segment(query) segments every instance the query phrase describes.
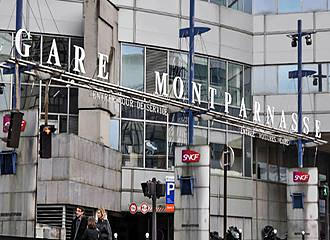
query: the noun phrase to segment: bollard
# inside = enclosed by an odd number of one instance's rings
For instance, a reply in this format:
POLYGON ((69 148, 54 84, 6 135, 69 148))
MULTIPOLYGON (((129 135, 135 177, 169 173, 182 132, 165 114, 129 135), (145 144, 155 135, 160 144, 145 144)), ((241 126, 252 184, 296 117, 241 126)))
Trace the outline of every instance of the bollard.
POLYGON ((118 238, 118 234, 116 233, 114 233, 114 240, 117 240, 118 238))
POLYGON ((148 231, 145 235, 145 239, 148 240, 149 240, 149 235, 148 231))

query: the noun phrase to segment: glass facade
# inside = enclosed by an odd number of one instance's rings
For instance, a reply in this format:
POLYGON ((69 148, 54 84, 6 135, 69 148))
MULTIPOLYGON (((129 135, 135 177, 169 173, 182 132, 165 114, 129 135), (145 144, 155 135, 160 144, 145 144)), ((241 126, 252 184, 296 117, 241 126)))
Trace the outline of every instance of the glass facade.
POLYGON ((233 9, 237 10, 250 14, 252 13, 252 0, 204 0, 213 3, 233 9))
MULTIPOLYGON (((183 146, 187 144, 187 115, 184 111, 171 113, 167 116, 152 114, 147 111, 121 105, 121 151, 123 155, 123 167, 138 167, 174 170, 174 149, 178 146, 183 146)), ((164 49, 122 44, 121 85, 150 93, 155 93, 155 71, 168 74, 167 88, 169 97, 174 98, 173 80, 178 76, 182 78, 184 85, 184 93, 182 101, 187 101, 188 84, 188 55, 184 52, 176 52, 164 49)), ((216 89, 215 106, 217 110, 223 112, 224 96, 225 91, 231 92, 233 99, 230 110, 232 115, 238 115, 241 99, 244 95, 247 100, 246 107, 251 107, 251 67, 245 65, 219 59, 205 57, 196 55, 194 58, 195 74, 194 82, 201 85, 201 107, 208 109, 209 99, 208 87, 210 86, 216 89)), ((220 159, 225 138, 225 130, 224 125, 210 121, 203 120, 195 116, 194 144, 210 144, 212 153, 211 164, 212 168, 220 168, 220 159)), ((252 144, 250 138, 241 135, 238 129, 230 128, 227 135, 229 144, 235 151, 235 163, 230 171, 234 175, 251 177, 252 144)))

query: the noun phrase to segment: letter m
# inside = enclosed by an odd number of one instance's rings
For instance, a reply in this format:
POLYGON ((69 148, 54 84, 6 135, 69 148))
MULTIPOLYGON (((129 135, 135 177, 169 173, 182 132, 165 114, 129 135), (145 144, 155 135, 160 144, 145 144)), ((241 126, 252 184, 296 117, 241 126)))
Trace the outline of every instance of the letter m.
POLYGON ((162 73, 162 78, 160 78, 160 73, 157 71, 155 71, 155 94, 157 95, 168 96, 167 89, 167 81, 166 81, 168 77, 168 73, 162 73))

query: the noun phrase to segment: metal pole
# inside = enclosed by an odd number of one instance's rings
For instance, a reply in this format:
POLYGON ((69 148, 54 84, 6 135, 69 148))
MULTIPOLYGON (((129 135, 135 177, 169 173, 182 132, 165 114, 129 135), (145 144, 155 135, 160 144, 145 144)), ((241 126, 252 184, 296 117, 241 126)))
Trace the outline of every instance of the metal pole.
POLYGON ((152 181, 153 186, 152 189, 153 189, 152 194, 152 240, 157 240, 157 228, 156 209, 156 178, 153 178, 152 181))
MULTIPOLYGON (((195 4, 195 0, 190 0, 190 19, 189 40, 189 72, 188 93, 188 103, 191 104, 192 102, 192 92, 193 94, 192 87, 192 82, 194 78, 194 59, 193 61, 194 55, 194 24, 195 4)), ((193 144, 194 118, 193 113, 189 108, 188 113, 188 145, 192 145, 193 144)))
MULTIPOLYGON (((226 239, 227 239, 226 233, 227 227, 227 182, 228 158, 228 153, 227 155, 228 149, 227 144, 226 142, 224 149, 225 152, 224 157, 224 216, 223 233, 223 238, 226 239)), ((226 134, 227 136, 227 133, 226 134)))
POLYGON ((322 92, 322 83, 323 79, 322 70, 322 64, 318 64, 318 88, 319 86, 318 91, 321 92, 322 92))
MULTIPOLYGON (((302 135, 302 21, 298 20, 298 47, 298 133, 302 135)), ((298 166, 299 168, 303 168, 303 160, 302 141, 300 136, 298 139, 298 166)))
MULTIPOLYGON (((15 64, 15 70, 13 86, 12 105, 12 109, 16 109, 19 110, 20 108, 20 78, 19 65, 17 64, 15 64)), ((23 1, 21 0, 16 0, 16 34, 18 30, 22 28, 22 17, 23 1)), ((15 54, 16 58, 19 58, 19 55, 16 50, 15 54)))

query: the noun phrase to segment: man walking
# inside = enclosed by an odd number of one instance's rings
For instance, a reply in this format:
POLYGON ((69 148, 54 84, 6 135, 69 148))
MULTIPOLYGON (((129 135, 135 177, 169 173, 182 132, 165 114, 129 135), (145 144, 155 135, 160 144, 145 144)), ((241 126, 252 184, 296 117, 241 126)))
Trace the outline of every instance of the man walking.
POLYGON ((81 207, 77 207, 76 210, 76 216, 72 223, 71 230, 71 240, 81 240, 85 230, 86 230, 87 224, 87 220, 85 216, 84 215, 85 210, 81 207))

